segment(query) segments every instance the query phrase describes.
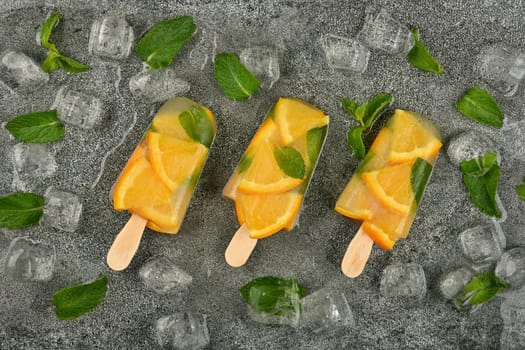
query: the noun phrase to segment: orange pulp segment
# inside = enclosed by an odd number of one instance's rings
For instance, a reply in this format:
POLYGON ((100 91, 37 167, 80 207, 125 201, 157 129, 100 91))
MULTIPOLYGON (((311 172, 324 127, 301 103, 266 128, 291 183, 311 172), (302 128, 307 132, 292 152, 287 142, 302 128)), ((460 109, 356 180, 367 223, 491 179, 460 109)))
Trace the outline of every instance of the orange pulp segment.
POLYGON ((336 203, 335 210, 339 213, 347 217, 359 220, 365 220, 372 217, 372 212, 369 203, 369 198, 370 194, 359 174, 355 174, 351 179, 336 203))

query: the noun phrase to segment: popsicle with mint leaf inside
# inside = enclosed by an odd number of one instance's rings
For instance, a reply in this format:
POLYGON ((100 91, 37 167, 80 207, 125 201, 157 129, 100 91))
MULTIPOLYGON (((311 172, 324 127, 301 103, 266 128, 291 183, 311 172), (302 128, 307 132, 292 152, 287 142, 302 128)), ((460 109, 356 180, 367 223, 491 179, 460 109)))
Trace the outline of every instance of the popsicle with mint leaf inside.
POLYGON ((296 224, 304 197, 324 142, 330 118, 321 110, 301 100, 293 98, 279 98, 260 126, 223 191, 223 195, 234 202, 237 216, 240 227, 233 237, 225 253, 226 262, 233 267, 242 266, 247 262, 258 240, 275 234, 283 230, 291 231, 296 224))
POLYGON ((391 250, 398 239, 407 237, 437 156, 442 145, 439 130, 430 120, 413 112, 397 109, 385 127, 381 129, 366 155, 337 201, 335 210, 346 217, 362 221, 362 225, 350 243, 341 265, 343 273, 349 277, 356 277, 363 271, 374 243, 385 250, 391 250))

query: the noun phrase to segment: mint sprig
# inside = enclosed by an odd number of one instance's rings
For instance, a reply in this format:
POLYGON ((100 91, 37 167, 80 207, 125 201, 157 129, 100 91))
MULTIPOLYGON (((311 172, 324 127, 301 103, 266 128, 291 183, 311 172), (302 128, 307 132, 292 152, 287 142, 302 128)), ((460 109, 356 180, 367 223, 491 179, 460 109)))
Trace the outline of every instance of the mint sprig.
POLYGON ((190 39, 195 31, 196 27, 191 16, 182 16, 175 18, 166 20, 158 23, 142 36, 135 46, 135 52, 142 61, 148 64, 151 69, 160 69, 168 67, 172 62, 174 58, 187 40, 190 39))
POLYGON ((295 278, 287 279, 271 276, 266 276, 254 279, 242 287, 240 290, 241 295, 247 304, 255 311, 263 313, 267 313, 279 316, 283 316, 287 312, 296 312, 296 304, 297 300, 304 298, 308 293, 305 287, 299 284, 295 278))
POLYGON ((38 224, 43 216, 44 200, 42 196, 32 193, 16 193, 0 198, 0 227, 5 227, 11 229, 19 229, 38 224))
POLYGON ((474 159, 462 161, 460 166, 463 174, 463 181, 468 191, 473 204, 484 214, 491 217, 501 217, 501 213, 496 202, 496 195, 500 172, 500 168, 497 162, 497 156, 493 151, 484 156, 480 156, 474 159))
POLYGON ((419 39, 418 28, 414 27, 412 29, 412 33, 414 41, 414 45, 408 53, 407 58, 410 64, 414 67, 427 72, 435 73, 440 75, 444 73, 444 70, 440 62, 435 59, 429 52, 425 46, 421 43, 419 39))
POLYGON ((236 54, 232 53, 219 53, 215 58, 214 75, 220 87, 225 95, 230 99, 240 101, 245 101, 259 88, 260 84, 259 80, 242 64, 236 54))
POLYGON ((433 168, 431 164, 427 161, 421 158, 417 158, 413 165, 412 165, 410 178, 412 190, 414 194, 415 202, 419 205, 421 199, 431 174, 433 168))
POLYGON ((89 283, 70 286, 63 289, 57 292, 53 295, 53 304, 56 308, 55 313, 60 320, 69 320, 74 319, 92 310, 101 303, 104 299, 107 291, 108 277, 104 275, 97 279, 89 283))
POLYGON ((521 199, 525 201, 525 176, 522 183, 516 186, 516 191, 518 195, 521 199))
POLYGON ((305 177, 306 169, 305 162, 300 152, 292 147, 289 146, 285 147, 275 147, 274 152, 274 157, 277 163, 283 172, 287 175, 293 178, 302 179, 305 177))
POLYGON ((191 138, 209 148, 213 141, 215 134, 214 127, 207 113, 202 107, 194 105, 179 115, 179 120, 182 126, 190 137, 191 138))
POLYGON ((487 91, 479 87, 472 87, 466 91, 464 95, 456 102, 456 107, 462 114, 475 121, 491 126, 499 128, 503 127, 503 113, 496 101, 487 91))
POLYGON ((485 303, 491 300, 500 292, 508 288, 509 284, 499 278, 492 272, 484 272, 477 276, 473 277, 469 283, 465 286, 458 297, 456 297, 456 302, 461 305, 477 305, 485 303))
POLYGON ((60 53, 55 44, 50 41, 50 39, 52 32, 62 17, 62 15, 58 13, 53 13, 46 19, 41 28, 40 33, 40 45, 48 50, 48 53, 46 59, 42 65, 43 72, 51 73, 55 71, 59 68, 61 68, 71 73, 80 73, 91 69, 90 67, 79 62, 71 58, 65 56, 60 53))
POLYGON ((18 116, 10 120, 4 127, 19 141, 30 143, 42 143, 55 141, 63 137, 64 133, 64 126, 57 117, 57 110, 49 110, 51 111, 35 112, 18 116))
POLYGON ((369 100, 359 105, 351 99, 342 99, 342 108, 360 124, 351 128, 347 133, 347 144, 352 155, 359 159, 363 159, 365 155, 366 151, 362 137, 362 134, 369 129, 375 120, 383 110, 391 104, 392 100, 392 95, 387 93, 380 93, 369 100))

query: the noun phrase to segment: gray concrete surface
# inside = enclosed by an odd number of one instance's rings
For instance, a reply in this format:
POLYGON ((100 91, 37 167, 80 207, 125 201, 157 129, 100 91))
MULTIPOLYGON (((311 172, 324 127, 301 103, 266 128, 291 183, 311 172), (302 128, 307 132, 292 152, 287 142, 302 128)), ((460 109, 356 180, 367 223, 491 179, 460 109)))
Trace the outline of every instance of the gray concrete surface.
MULTIPOLYGON (((64 13, 63 25, 53 35, 63 52, 95 67, 91 72, 73 76, 60 71, 51 75, 47 86, 31 95, 15 95, 0 91, 0 121, 5 122, 17 114, 50 108, 59 85, 67 84, 97 94, 105 103, 105 122, 90 132, 68 127, 64 139, 52 145, 60 168, 55 175, 36 183, 34 190, 42 193, 49 184, 76 192, 85 204, 79 227, 73 234, 45 227, 17 231, 3 230, 0 236, 0 261, 4 261, 10 239, 24 235, 56 245, 57 253, 56 275, 49 283, 31 284, 9 281, 0 268, 0 349, 148 349, 156 347, 151 331, 151 323, 161 316, 185 309, 208 314, 212 349, 498 349, 502 324, 499 314, 499 298, 472 314, 458 312, 438 294, 438 280, 442 273, 464 263, 457 239, 462 229, 487 220, 473 207, 461 182, 460 172, 442 152, 408 239, 398 243, 392 253, 375 248, 363 276, 353 280, 344 277, 339 270, 340 259, 359 224, 334 212, 335 201, 359 163, 346 151, 345 135, 352 122, 339 105, 342 98, 351 97, 360 102, 379 92, 391 92, 396 100, 391 108, 406 108, 428 116, 440 127, 446 147, 451 137, 464 130, 484 131, 496 140, 502 154, 502 173, 499 193, 509 217, 501 224, 510 247, 521 245, 525 235, 525 203, 518 199, 513 188, 525 176, 525 160, 514 157, 517 141, 523 145, 525 135, 506 144, 503 131, 472 122, 455 110, 454 103, 464 90, 474 85, 486 86, 475 71, 476 58, 483 46, 500 42, 525 50, 525 3, 516 0, 494 1, 376 1, 405 23, 418 26, 423 42, 444 65, 446 74, 438 76, 415 70, 404 59, 373 51, 366 73, 355 75, 329 70, 317 40, 324 33, 354 37, 361 26, 367 1, 251 1, 247 2, 211 1, 26 1, 4 0, 0 12, 0 47, 18 47, 40 63, 46 54, 35 42, 35 33, 50 10, 64 13), (216 115, 219 132, 179 235, 171 236, 147 231, 135 259, 125 272, 112 272, 105 266, 105 255, 113 239, 130 215, 114 211, 107 193, 147 126, 156 107, 139 103, 129 93, 128 80, 143 67, 135 55, 118 64, 89 56, 87 45, 92 19, 107 13, 124 14, 138 35, 161 19, 187 14, 193 16, 198 28, 218 33, 218 49, 238 52, 249 43, 262 39, 281 43, 284 48, 281 55, 281 78, 270 91, 260 90, 246 103, 228 101, 217 88, 209 61, 201 72, 187 57, 199 36, 184 46, 172 67, 193 85, 188 96, 208 106, 216 115), (296 96, 319 106, 331 116, 331 125, 324 151, 303 206, 298 226, 290 233, 282 233, 260 242, 248 265, 234 270, 224 263, 223 253, 237 225, 233 205, 219 194, 269 106, 280 96, 296 96), (337 335, 315 335, 280 326, 264 326, 248 319, 238 288, 253 278, 269 274, 296 278, 311 291, 324 287, 343 290, 356 316, 357 327, 337 335), (95 311, 73 321, 57 321, 51 302, 53 292, 68 285, 92 279, 106 273, 110 280, 107 297, 95 311), (423 265, 429 288, 422 302, 404 305, 386 300, 378 293, 382 270, 392 262, 411 262, 423 265), (189 293, 179 298, 158 296, 142 287, 137 271, 149 257, 163 254, 171 257, 195 279, 189 293)), ((0 192, 13 193, 10 150, 14 142, 3 133, 0 167, 0 192)), ((495 94, 510 123, 523 119, 525 90, 523 85, 513 99, 495 94)), ((366 139, 369 144, 375 135, 373 131, 366 139)))

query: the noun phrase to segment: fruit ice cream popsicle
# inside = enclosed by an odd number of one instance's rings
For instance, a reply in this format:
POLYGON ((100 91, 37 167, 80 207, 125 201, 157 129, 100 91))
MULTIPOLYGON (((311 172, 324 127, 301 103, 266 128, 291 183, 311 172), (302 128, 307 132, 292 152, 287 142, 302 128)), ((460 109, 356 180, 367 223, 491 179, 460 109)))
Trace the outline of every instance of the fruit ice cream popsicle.
POLYGON ((438 128, 428 119, 415 113, 398 109, 377 136, 365 157, 352 177, 336 203, 335 210, 343 215, 363 222, 360 231, 364 231, 380 248, 391 250, 398 239, 407 237, 432 169, 442 144, 438 128))
POLYGON ((179 230, 206 159, 216 132, 216 124, 212 111, 188 98, 176 97, 165 102, 154 117, 148 129, 126 164, 112 188, 111 196, 115 210, 127 210, 142 223, 152 230, 163 233, 176 234, 179 230))
POLYGON ((290 231, 296 223, 303 199, 327 133, 329 118, 323 111, 303 101, 293 98, 279 98, 260 126, 223 191, 224 196, 234 201, 237 218, 245 239, 255 240, 273 235, 284 229, 290 231))

